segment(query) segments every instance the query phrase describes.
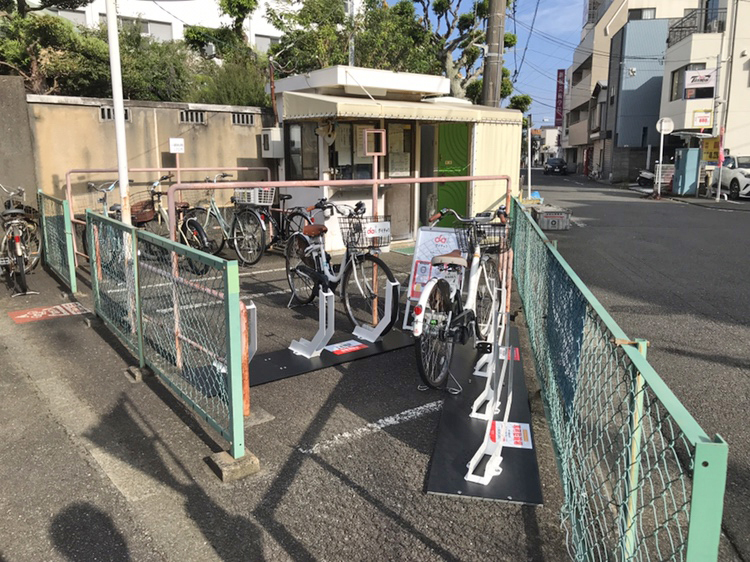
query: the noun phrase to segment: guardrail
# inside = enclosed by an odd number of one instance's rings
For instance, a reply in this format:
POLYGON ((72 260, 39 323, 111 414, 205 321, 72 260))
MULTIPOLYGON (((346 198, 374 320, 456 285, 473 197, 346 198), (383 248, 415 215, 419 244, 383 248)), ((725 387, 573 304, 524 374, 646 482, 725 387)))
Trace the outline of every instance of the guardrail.
POLYGON ((43 240, 42 244, 43 258, 45 265, 51 269, 70 289, 72 293, 77 293, 77 284, 75 272, 74 246, 72 225, 67 201, 58 199, 45 194, 39 190, 38 195, 39 214, 43 240))
POLYGON ((627 337, 515 198, 512 207, 514 270, 530 336, 532 350, 564 491, 562 518, 568 532, 570 554, 576 560, 685 560, 699 562, 717 560, 729 448, 720 436, 709 437, 646 360, 646 340, 632 341, 627 337))
POLYGON ((87 210, 86 216, 91 256, 91 271, 96 313, 139 359, 140 365, 149 367, 202 418, 231 444, 230 453, 235 459, 244 456, 243 391, 249 401, 246 372, 248 368, 247 345, 246 311, 239 298, 238 263, 221 259, 87 210))

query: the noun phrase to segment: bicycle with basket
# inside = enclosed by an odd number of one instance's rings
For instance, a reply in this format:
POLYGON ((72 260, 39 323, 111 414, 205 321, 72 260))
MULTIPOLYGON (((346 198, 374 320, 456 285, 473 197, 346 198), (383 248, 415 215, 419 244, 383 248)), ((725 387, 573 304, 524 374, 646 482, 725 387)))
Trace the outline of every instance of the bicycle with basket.
POLYGON ((313 223, 309 214, 303 207, 294 207, 287 210, 286 203, 292 196, 288 194, 279 194, 280 208, 272 209, 276 193, 276 187, 257 187, 245 189, 235 189, 233 201, 243 208, 236 215, 236 227, 232 235, 236 242, 236 250, 241 261, 246 265, 252 265, 258 262, 266 251, 275 245, 284 245, 293 234, 301 232, 304 227, 313 223), (278 212, 278 221, 273 214, 273 210, 278 212))
MULTIPOLYGON (((324 197, 308 209, 340 214, 339 224, 346 249, 338 264, 333 264, 330 256, 325 250, 324 237, 328 230, 324 224, 312 224, 303 227, 302 232, 296 233, 289 238, 286 248, 286 274, 292 293, 292 300, 300 304, 310 303, 321 289, 325 292, 340 287, 340 293, 346 313, 354 327, 374 328, 385 315, 386 293, 396 280, 391 270, 378 255, 381 249, 390 245, 390 216, 365 216, 366 208, 361 201, 354 206, 333 204, 324 197)), ((381 334, 387 333, 396 322, 398 315, 398 298, 392 301, 391 319, 381 334)))
POLYGON ((451 215, 456 221, 454 228, 457 248, 451 252, 433 256, 431 260, 432 272, 431 278, 426 284, 414 309, 413 333, 416 338, 415 349, 419 374, 426 385, 433 388, 442 388, 447 384, 454 345, 464 345, 472 336, 482 341, 489 336, 493 317, 493 306, 499 306, 494 297, 500 282, 497 255, 509 249, 506 208, 502 205, 497 211, 481 213, 475 217, 463 218, 452 209, 444 209, 429 219, 433 226, 446 215, 451 215), (501 222, 494 222, 497 217, 501 222))

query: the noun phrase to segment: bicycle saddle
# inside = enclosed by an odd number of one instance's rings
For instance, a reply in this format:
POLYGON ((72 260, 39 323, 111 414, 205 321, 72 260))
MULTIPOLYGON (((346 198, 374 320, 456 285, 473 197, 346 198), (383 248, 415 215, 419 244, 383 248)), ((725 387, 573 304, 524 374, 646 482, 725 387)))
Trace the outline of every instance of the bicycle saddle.
POLYGON ((314 237, 320 236, 324 234, 328 231, 327 227, 324 225, 305 225, 302 230, 303 234, 307 236, 314 237))
POLYGON ((280 201, 284 201, 288 200, 292 198, 292 195, 290 194, 279 194, 279 199, 280 201))
POLYGON ((122 210, 122 205, 120 204, 114 204, 110 207, 110 211, 114 212, 118 212, 122 210))
POLYGON ((461 254, 460 250, 454 250, 448 254, 438 255, 433 257, 431 261, 431 265, 454 265, 466 268, 468 264, 466 259, 461 254))

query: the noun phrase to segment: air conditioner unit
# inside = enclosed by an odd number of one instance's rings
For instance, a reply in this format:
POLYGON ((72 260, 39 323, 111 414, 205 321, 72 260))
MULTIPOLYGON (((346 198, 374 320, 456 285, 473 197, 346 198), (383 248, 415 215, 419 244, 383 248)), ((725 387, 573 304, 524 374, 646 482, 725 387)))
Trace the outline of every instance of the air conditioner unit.
POLYGON ((263 158, 283 158, 284 152, 282 138, 282 129, 279 127, 275 127, 271 128, 263 128, 262 131, 261 154, 263 158))

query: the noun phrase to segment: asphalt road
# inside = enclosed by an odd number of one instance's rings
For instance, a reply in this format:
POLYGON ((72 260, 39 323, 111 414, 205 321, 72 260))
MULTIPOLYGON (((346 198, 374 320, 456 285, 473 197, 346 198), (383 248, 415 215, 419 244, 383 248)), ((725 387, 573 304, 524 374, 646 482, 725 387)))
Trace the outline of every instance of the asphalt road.
MULTIPOLYGON (((4 562, 50 560, 173 560, 177 561, 244 560, 537 560, 560 561, 568 557, 559 517, 561 488, 538 392, 535 388, 525 337, 522 341, 545 504, 540 508, 424 493, 443 395, 436 391, 419 391, 413 347, 252 388, 251 408, 254 413, 246 428, 246 447, 260 459, 261 473, 238 482, 222 485, 203 459, 226 446, 154 378, 133 385, 122 373, 134 360, 102 324, 88 329, 79 315, 15 325, 6 312, 62 303, 59 285, 40 268, 28 281, 41 295, 12 298, 0 291, 0 560, 4 562)), ((286 308, 289 296, 282 257, 272 254, 240 276, 243 299, 257 305, 260 352, 285 348, 293 338, 312 336, 317 326, 317 307, 286 308)), ((392 252, 385 257, 400 280, 405 280, 412 258, 392 252)), ((82 302, 91 308, 90 285, 81 279, 82 302)), ((347 329, 348 321, 337 303, 336 325, 347 329)))
MULTIPOLYGON (((571 209, 574 222, 569 231, 546 233, 558 243, 558 249, 630 338, 647 338, 651 343, 648 360, 710 436, 718 432, 729 444, 729 465, 723 525, 727 540, 742 559, 750 560, 750 430, 746 420, 750 388, 750 295, 747 282, 750 270, 745 248, 750 232, 750 201, 728 202, 718 206, 704 200, 686 200, 700 205, 666 199, 659 201, 642 198, 639 193, 605 186, 579 177, 544 176, 540 173, 533 175, 533 183, 548 203, 571 209)), ((724 541, 722 559, 734 556, 724 541)))

